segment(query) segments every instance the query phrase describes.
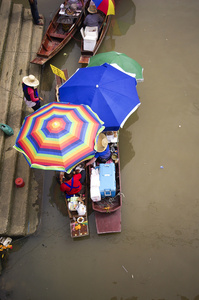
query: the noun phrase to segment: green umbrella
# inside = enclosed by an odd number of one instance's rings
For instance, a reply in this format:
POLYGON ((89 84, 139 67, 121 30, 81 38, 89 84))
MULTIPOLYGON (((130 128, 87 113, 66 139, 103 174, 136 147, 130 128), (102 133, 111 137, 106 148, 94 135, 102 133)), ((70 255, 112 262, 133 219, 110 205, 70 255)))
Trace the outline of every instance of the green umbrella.
POLYGON ((133 59, 122 53, 120 53, 113 51, 109 51, 111 52, 100 53, 92 57, 91 57, 89 62, 88 67, 97 66, 99 66, 105 63, 109 63, 110 64, 114 67, 133 77, 135 77, 138 82, 140 82, 144 80, 143 75, 143 69, 139 63, 133 59))

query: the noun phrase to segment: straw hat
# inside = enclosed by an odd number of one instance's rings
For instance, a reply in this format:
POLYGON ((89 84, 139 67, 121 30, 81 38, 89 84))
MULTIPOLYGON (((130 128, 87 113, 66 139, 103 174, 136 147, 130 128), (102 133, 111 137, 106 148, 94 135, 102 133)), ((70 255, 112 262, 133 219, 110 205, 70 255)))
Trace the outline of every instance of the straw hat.
POLYGON ((37 87, 39 85, 39 81, 34 75, 31 75, 23 77, 22 81, 23 81, 24 84, 31 87, 37 87))
POLYGON ((88 12, 92 14, 97 13, 97 9, 94 3, 91 3, 88 8, 88 12))
POLYGON ((108 140, 105 134, 101 133, 100 133, 98 138, 97 145, 97 152, 102 152, 106 150, 108 144, 108 140))

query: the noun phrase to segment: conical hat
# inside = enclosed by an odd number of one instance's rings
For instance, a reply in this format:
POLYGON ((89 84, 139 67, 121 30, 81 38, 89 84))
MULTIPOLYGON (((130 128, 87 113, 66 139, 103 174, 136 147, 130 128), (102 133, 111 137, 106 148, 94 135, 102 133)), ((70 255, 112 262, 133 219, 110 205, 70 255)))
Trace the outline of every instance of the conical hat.
POLYGON ((108 140, 105 134, 101 133, 100 133, 98 138, 97 145, 97 152, 102 152, 106 150, 108 144, 108 140))
POLYGON ((23 77, 22 81, 23 81, 24 84, 31 87, 37 87, 39 85, 39 81, 34 75, 31 75, 23 77))
POLYGON ((88 8, 88 12, 92 14, 97 13, 97 9, 94 3, 90 4, 90 6, 88 8))

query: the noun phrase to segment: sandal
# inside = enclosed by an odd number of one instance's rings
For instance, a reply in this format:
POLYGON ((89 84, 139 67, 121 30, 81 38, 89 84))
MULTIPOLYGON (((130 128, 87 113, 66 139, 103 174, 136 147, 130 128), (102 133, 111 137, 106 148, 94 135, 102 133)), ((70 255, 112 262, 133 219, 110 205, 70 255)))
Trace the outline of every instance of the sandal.
POLYGON ((39 20, 37 24, 35 25, 43 26, 44 24, 42 20, 39 20))

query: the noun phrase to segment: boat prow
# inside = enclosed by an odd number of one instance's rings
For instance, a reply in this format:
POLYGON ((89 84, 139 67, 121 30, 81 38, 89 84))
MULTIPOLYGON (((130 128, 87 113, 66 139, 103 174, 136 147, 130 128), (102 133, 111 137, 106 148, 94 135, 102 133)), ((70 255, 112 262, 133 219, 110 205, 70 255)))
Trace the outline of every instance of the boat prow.
POLYGON ((81 56, 78 62, 79 63, 84 64, 88 64, 90 59, 90 56, 82 55, 81 56))
POLYGON ((103 214, 99 212, 95 211, 95 219, 97 232, 98 234, 113 233, 121 232, 121 208, 118 209, 118 210, 112 213, 103 214))
POLYGON ((37 56, 37 57, 33 59, 30 63, 40 65, 44 65, 48 59, 48 58, 37 56))

